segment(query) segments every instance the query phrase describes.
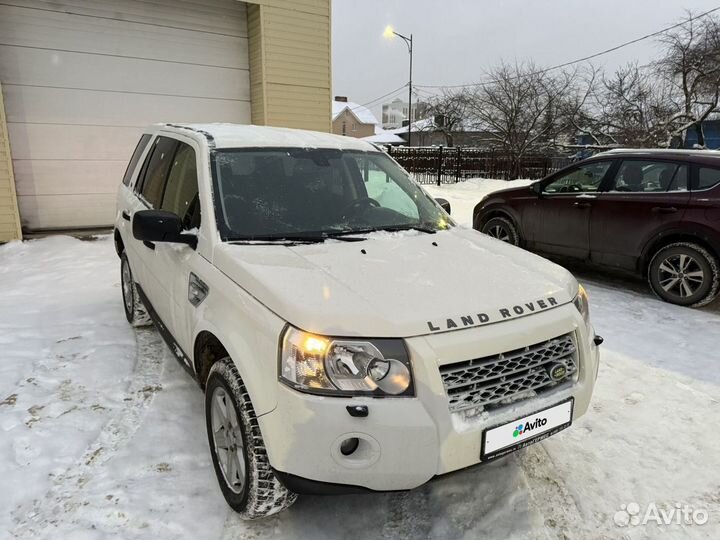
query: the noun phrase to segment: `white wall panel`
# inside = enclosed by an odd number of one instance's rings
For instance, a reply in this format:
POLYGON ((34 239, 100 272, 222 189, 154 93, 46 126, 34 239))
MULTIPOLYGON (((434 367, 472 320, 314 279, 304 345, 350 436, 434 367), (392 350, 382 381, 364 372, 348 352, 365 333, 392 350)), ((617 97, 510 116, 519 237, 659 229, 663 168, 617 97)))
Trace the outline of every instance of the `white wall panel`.
POLYGON ((247 22, 245 4, 234 0, 63 0, 59 1, 13 0, 13 5, 0 5, 0 79, 4 86, 6 112, 22 223, 28 229, 92 227, 112 224, 116 190, 143 126, 159 122, 250 122, 247 22))

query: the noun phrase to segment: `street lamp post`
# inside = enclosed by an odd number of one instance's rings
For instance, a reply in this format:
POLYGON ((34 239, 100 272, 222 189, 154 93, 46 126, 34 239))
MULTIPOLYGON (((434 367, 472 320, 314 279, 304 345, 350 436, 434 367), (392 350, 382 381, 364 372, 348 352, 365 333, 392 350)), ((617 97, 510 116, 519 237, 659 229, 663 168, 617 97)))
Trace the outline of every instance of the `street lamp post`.
POLYGON ((393 35, 403 39, 408 47, 409 55, 409 72, 408 95, 408 146, 411 146, 412 122, 412 77, 413 55, 413 38, 412 34, 408 37, 397 32, 389 25, 385 30, 384 35, 387 37, 392 38, 393 35))

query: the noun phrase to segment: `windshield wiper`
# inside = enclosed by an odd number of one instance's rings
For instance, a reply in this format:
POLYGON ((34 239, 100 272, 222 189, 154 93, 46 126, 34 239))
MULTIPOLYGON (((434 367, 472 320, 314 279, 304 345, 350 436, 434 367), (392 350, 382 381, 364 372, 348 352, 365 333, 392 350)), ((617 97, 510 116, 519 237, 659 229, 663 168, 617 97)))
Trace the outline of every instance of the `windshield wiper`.
POLYGON ((269 244, 279 244, 316 243, 321 243, 331 239, 348 242, 353 242, 367 240, 362 237, 351 237, 346 235, 355 233, 355 231, 345 231, 341 232, 327 232, 312 234, 295 234, 269 235, 246 237, 236 237, 228 240, 229 243, 242 243, 258 245, 269 244))
POLYGON ((370 228, 354 231, 352 232, 359 233, 367 233, 383 231, 388 232, 394 232, 410 230, 414 230, 430 234, 435 234, 438 229, 435 229, 425 224, 419 224, 417 225, 405 225, 389 226, 385 226, 370 228))

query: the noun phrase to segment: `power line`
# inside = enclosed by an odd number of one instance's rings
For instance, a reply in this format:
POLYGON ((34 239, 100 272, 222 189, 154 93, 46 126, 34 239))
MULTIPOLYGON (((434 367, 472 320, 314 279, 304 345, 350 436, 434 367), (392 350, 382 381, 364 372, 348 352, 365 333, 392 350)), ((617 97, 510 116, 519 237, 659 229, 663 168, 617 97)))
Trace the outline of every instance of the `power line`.
POLYGON ((388 97, 395 97, 394 94, 397 94, 408 86, 407 83, 397 88, 372 100, 366 103, 355 106, 357 107, 350 108, 351 111, 358 109, 362 107, 367 107, 372 105, 388 97))
MULTIPOLYGON (((689 21, 683 21, 658 31, 648 34, 642 36, 602 51, 571 61, 555 65, 532 73, 524 76, 533 75, 537 75, 593 59, 618 50, 625 47, 657 36, 684 25, 689 21)), ((421 88, 437 88, 441 89, 456 88, 462 88, 472 86, 483 86, 497 82, 496 80, 489 80, 476 83, 471 83, 455 85, 428 85, 416 84, 415 86, 421 88)), ((695 20, 700 19, 720 10, 720 5, 691 19, 695 20)), ((516 79, 522 77, 512 77, 511 79, 516 79)))

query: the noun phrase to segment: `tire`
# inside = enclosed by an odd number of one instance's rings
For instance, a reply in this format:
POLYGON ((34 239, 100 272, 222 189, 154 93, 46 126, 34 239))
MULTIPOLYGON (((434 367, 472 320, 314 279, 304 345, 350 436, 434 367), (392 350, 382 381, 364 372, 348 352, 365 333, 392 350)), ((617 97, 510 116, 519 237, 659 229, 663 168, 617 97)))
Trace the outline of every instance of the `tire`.
POLYGON ((121 288, 123 299, 123 304, 127 320, 132 326, 137 327, 147 326, 153 323, 143 303, 139 296, 126 253, 124 251, 121 255, 121 288))
POLYGON ((654 293, 661 299, 678 305, 694 307, 701 307, 711 302, 717 296, 720 289, 720 266, 717 257, 701 246, 693 243, 677 242, 659 249, 651 259, 648 269, 648 281, 654 293))
POLYGON ((279 481, 270 465, 260 429, 250 398, 234 364, 228 356, 214 363, 207 379, 205 400, 207 433, 213 464, 221 490, 229 506, 244 519, 257 519, 277 513, 291 506, 298 496, 291 492, 279 481))
POLYGON ((517 246, 519 245, 520 241, 519 235, 515 226, 510 219, 503 217, 493 217, 482 225, 481 232, 487 235, 510 244, 517 246))

